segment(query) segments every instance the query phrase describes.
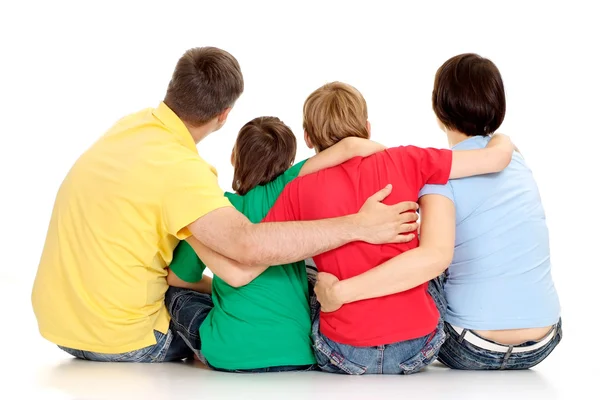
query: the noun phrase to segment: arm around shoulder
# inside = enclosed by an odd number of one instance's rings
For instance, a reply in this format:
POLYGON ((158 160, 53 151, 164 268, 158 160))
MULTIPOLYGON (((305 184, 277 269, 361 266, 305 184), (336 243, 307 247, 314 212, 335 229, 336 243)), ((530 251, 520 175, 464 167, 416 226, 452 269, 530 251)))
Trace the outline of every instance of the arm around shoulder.
POLYGON ((347 137, 329 148, 324 150, 307 160, 300 171, 299 176, 307 175, 328 168, 339 165, 355 157, 366 157, 378 152, 386 149, 386 147, 376 142, 367 139, 355 137, 347 137))
POLYGON ((492 138, 486 147, 482 149, 470 150, 457 150, 453 151, 452 165, 449 179, 453 179, 500 172, 506 168, 510 163, 512 159, 512 155, 515 148, 509 137, 505 135, 497 133, 492 138))
POLYGON ((426 195, 421 198, 420 205, 422 215, 421 230, 421 239, 419 247, 403 253, 360 275, 338 282, 326 276, 325 285, 314 288, 321 302, 332 306, 327 311, 333 311, 346 303, 367 299, 380 297, 409 290, 438 276, 448 267, 452 260, 453 256, 455 232, 455 212, 453 202, 447 197, 440 195, 426 195))

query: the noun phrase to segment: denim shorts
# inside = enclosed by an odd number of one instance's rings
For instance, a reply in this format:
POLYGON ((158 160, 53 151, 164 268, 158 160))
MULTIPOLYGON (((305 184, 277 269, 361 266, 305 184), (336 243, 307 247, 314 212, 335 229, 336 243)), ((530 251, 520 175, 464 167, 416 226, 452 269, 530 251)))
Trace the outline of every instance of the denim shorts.
POLYGON ((101 362, 121 362, 144 363, 155 363, 173 361, 179 361, 193 356, 192 352, 183 340, 174 331, 172 324, 166 334, 154 330, 156 340, 156 344, 154 345, 124 353, 114 354, 99 353, 68 348, 59 346, 62 350, 79 359, 101 362))
MULTIPOLYGON (((446 339, 439 352, 438 360, 445 365, 453 369, 470 370, 518 370, 531 368, 543 361, 554 349, 562 339, 562 321, 560 320, 553 327, 546 337, 536 341, 531 341, 516 345, 505 345, 483 338, 471 330, 454 327, 448 323, 445 323, 446 339)), ((444 276, 430 282, 429 291, 436 303, 443 317, 445 313, 447 305, 443 291, 444 276)))
POLYGON ((315 352, 315 356, 321 370, 327 372, 352 375, 373 374, 396 374, 405 375, 415 373, 422 370, 436 359, 439 350, 445 339, 443 324, 441 320, 436 329, 431 333, 423 337, 395 343, 377 346, 365 347, 356 347, 335 342, 324 335, 320 331, 319 317, 313 322, 313 336, 315 352))

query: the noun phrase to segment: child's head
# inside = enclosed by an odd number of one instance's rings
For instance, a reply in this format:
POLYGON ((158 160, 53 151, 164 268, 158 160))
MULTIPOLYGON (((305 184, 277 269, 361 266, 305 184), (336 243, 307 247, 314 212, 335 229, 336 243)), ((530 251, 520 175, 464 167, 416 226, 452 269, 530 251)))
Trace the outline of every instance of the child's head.
POLYGON ((506 103, 503 82, 499 71, 493 62, 476 54, 468 53, 453 57, 444 63, 436 73, 432 98, 433 109, 442 127, 446 130, 454 130, 469 136, 484 136, 494 133, 499 127, 503 121, 506 109, 506 103))
POLYGON ((276 117, 258 117, 245 124, 238 134, 232 154, 232 164, 234 168, 233 188, 238 194, 243 195, 258 185, 263 185, 272 181, 285 171, 293 164, 296 154, 296 139, 291 129, 276 117))
POLYGON ((370 138, 370 129, 366 101, 358 90, 350 85, 340 82, 331 82, 314 91, 305 101, 303 111, 303 126, 307 143, 310 148, 314 147, 317 152, 325 150, 346 137, 370 138))

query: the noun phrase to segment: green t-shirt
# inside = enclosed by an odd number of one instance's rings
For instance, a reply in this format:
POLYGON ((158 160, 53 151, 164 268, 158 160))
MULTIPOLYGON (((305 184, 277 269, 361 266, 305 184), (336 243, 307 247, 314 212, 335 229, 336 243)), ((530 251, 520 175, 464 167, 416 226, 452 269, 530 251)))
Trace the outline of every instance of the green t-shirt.
MULTIPOLYGON (((270 267, 248 285, 240 288, 233 288, 215 275, 213 279, 212 295, 214 306, 200 328, 203 355, 213 367, 231 370, 238 370, 280 366, 307 365, 316 363, 312 350, 310 313, 308 299, 308 286, 304 261, 291 264, 270 267)), ((225 194, 235 208, 256 224, 263 220, 287 184, 297 177, 305 160, 292 167, 273 181, 263 186, 256 187, 243 196, 230 193, 225 194)), ((196 282, 201 279, 205 266, 188 243, 182 241, 176 249, 170 268, 181 279, 188 282, 196 282)))

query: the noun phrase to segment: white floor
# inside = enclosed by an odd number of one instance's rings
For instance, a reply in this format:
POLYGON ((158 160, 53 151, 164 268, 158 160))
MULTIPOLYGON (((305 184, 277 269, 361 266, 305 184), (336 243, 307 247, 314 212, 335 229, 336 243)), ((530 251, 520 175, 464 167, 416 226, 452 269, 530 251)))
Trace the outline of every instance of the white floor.
POLYGON ((359 377, 339 376, 316 372, 245 375, 221 373, 208 370, 197 363, 174 363, 158 365, 108 364, 75 361, 39 336, 29 301, 30 287, 22 282, 7 282, 3 280, 0 284, 0 302, 5 305, 0 333, 4 359, 0 376, 0 399, 32 398, 53 400, 80 399, 174 399, 178 398, 217 399, 306 399, 313 398, 354 399, 470 399, 484 400, 499 399, 599 399, 600 395, 594 390, 597 347, 586 348, 581 342, 587 340, 588 345, 597 346, 584 330, 569 330, 573 325, 565 320, 565 338, 553 354, 542 364, 530 371, 484 372, 451 371, 436 363, 424 372, 410 376, 367 376, 359 377))

